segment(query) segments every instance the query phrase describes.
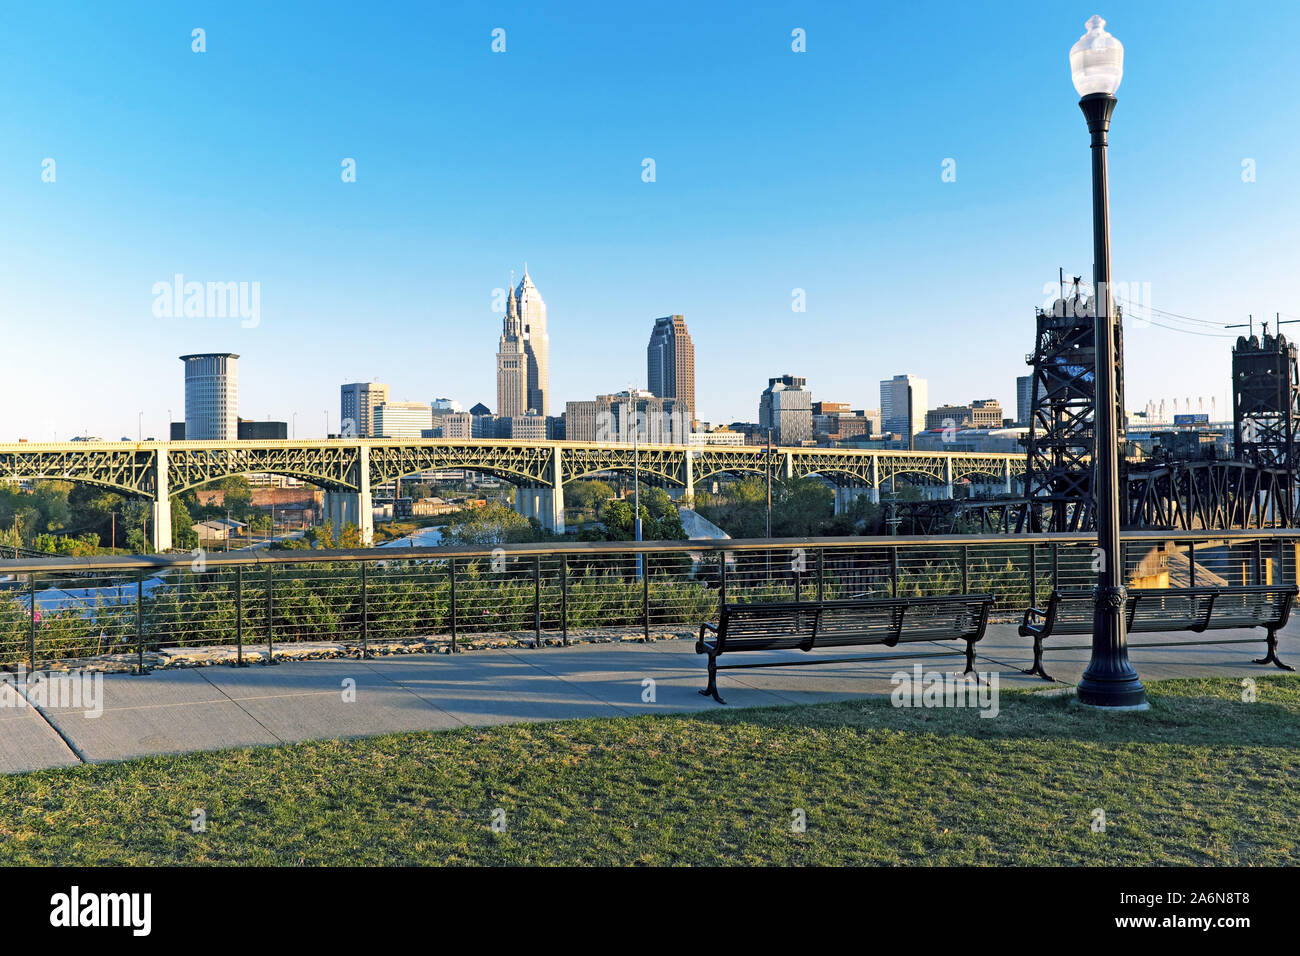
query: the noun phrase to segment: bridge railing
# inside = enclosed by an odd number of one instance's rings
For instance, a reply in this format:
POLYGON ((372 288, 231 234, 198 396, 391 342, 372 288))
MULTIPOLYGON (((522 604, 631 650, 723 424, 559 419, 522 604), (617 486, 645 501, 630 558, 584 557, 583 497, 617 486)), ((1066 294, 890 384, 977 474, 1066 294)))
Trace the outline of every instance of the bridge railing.
MULTIPOLYGON (((581 542, 472 547, 349 550, 0 560, 0 667, 42 668, 95 657, 111 666, 143 668, 202 654, 264 660, 289 652, 364 655, 418 651, 452 652, 501 641, 537 646, 690 634, 717 613, 719 601, 782 601, 989 592, 997 596, 995 619, 1014 620, 1030 603, 1041 605, 1053 588, 1091 587, 1100 557, 1090 535, 1026 535, 731 540, 704 542, 581 542)), ((1300 531, 1137 532, 1124 535, 1125 582, 1132 588, 1295 582, 1300 531)))

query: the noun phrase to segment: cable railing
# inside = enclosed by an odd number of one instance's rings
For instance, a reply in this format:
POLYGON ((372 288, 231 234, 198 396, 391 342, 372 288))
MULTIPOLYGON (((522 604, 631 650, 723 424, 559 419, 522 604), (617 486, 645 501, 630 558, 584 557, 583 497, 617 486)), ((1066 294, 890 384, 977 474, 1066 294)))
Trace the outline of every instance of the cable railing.
MULTIPOLYGON (((0 667, 31 669, 97 659, 129 663, 144 672, 146 653, 222 647, 239 663, 248 652, 269 663, 294 644, 327 643, 362 657, 400 649, 454 653, 473 645, 507 640, 537 647, 598 639, 644 638, 666 632, 684 636, 716 616, 720 600, 733 603, 988 593, 995 595, 994 620, 1016 621, 1028 606, 1043 606, 1054 589, 1089 588, 1095 581, 1100 554, 1087 534, 725 540, 692 542, 566 542, 477 547, 207 553, 172 555, 0 559, 0 667)), ((1124 535, 1124 581, 1129 588, 1219 586, 1295 583, 1300 531, 1261 531, 1135 532, 1124 535)))

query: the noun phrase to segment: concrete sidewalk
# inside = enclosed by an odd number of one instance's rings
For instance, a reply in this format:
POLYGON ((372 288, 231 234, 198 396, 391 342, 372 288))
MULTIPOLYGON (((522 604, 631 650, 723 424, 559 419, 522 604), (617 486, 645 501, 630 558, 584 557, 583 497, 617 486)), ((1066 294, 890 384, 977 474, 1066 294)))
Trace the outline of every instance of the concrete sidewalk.
MULTIPOLYGON (((112 674, 103 677, 103 713, 89 718, 82 709, 10 707, 0 709, 0 773, 169 753, 514 722, 707 710, 721 706, 697 693, 705 685, 704 658, 694 653, 692 640, 670 640, 651 643, 591 644, 560 648, 480 650, 453 655, 419 655, 296 662, 240 668, 221 666, 155 672, 144 676, 112 674), (647 677, 654 681, 654 702, 642 700, 647 677)), ((892 673, 913 668, 913 658, 862 663, 733 671, 720 674, 719 689, 730 706, 763 706, 848 699, 889 693, 892 673)), ((1144 681, 1193 676, 1256 677, 1284 673, 1250 662, 1263 654, 1263 630, 1215 632, 1223 640, 1249 638, 1253 643, 1131 650, 1131 656, 1144 681)), ((1050 642, 1045 661, 1056 685, 1019 673, 1033 660, 1028 641, 1018 636, 1014 625, 992 625, 979 647, 978 668, 999 673, 1002 686, 1042 689, 1077 682, 1088 660, 1088 650, 1052 650, 1050 642)), ((962 670, 958 643, 922 643, 898 649, 951 655, 922 661, 927 670, 962 670)), ((1299 623, 1281 632, 1279 654, 1288 663, 1300 662, 1299 623)), ((1086 639, 1062 638, 1060 644, 1086 644, 1086 639)), ((847 652, 869 654, 873 650, 856 648, 847 652)), ((830 651, 815 656, 844 656, 830 651)))

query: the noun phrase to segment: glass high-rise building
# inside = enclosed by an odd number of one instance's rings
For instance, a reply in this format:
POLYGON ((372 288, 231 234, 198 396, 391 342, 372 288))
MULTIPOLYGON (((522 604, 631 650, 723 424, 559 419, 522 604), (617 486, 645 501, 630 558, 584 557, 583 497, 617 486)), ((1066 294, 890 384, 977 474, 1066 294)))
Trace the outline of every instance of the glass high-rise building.
POLYGON ((892 432, 908 443, 917 434, 925 430, 925 422, 928 405, 928 380, 909 374, 902 374, 880 382, 881 422, 883 432, 892 432))
POLYGON ((696 411, 695 394, 695 368, 693 344, 682 315, 674 315, 656 319, 647 348, 647 388, 656 397, 675 399, 689 408, 693 417, 696 411))
POLYGON ((188 440, 238 440, 237 367, 238 355, 233 353, 201 353, 179 356, 185 364, 185 435, 188 440))

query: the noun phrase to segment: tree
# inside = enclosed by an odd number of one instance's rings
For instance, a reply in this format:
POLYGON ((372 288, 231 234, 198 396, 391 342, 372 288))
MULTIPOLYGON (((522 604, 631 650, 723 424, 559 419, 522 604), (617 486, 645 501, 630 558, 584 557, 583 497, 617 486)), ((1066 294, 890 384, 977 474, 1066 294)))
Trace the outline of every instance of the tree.
POLYGON ((183 502, 182 496, 172 496, 171 504, 172 543, 175 549, 192 550, 198 546, 198 536, 194 529, 194 523, 188 508, 183 502))
POLYGON ((577 481, 565 486, 565 499, 568 506, 578 510, 599 513, 606 502, 615 497, 614 489, 606 482, 597 480, 577 481))
POLYGON ((493 546, 532 539, 533 533, 529 520, 499 501, 494 501, 483 507, 471 509, 457 513, 445 528, 443 538, 450 543, 486 546, 493 546))
POLYGON ((232 475, 220 480, 217 487, 224 492, 222 508, 235 520, 247 521, 252 507, 252 488, 246 477, 239 475, 232 475))

